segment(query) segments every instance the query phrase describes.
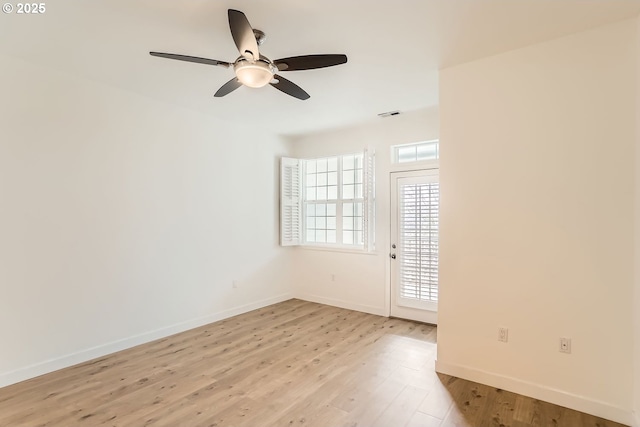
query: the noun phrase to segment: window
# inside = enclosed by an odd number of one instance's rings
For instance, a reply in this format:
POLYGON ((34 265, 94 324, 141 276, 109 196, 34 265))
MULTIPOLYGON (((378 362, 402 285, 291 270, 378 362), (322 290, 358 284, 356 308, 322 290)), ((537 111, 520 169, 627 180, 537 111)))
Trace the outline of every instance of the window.
POLYGON ((420 161, 437 160, 439 159, 439 140, 434 140, 432 141, 421 142, 415 143, 392 146, 392 158, 395 163, 403 163, 420 161))
POLYGON ((369 250, 373 249, 373 156, 369 151, 346 155, 302 160, 287 158, 282 158, 281 185, 281 245, 301 245, 335 247, 369 250))

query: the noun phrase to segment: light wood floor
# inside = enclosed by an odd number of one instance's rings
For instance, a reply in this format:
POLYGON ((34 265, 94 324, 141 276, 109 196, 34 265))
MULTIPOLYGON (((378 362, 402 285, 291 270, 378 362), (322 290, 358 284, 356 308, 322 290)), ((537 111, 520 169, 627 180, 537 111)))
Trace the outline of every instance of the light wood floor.
POLYGON ((190 426, 227 426, 414 427, 456 426, 461 427, 589 426, 610 427, 621 425, 546 403, 434 372, 436 328, 428 325, 376 316, 297 300, 285 302, 202 327, 1 389, 0 394, 0 426, 190 426))

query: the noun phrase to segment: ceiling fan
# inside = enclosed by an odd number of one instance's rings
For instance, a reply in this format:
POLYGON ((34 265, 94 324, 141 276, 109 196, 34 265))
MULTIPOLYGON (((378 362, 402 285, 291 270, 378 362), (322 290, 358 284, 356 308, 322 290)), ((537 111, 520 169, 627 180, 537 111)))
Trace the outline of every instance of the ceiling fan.
POLYGON ((236 76, 225 84, 215 93, 215 97, 225 96, 243 85, 254 88, 262 87, 268 84, 289 95, 302 100, 308 99, 310 95, 294 83, 280 76, 277 72, 305 70, 328 67, 346 63, 347 59, 346 55, 340 54, 330 54, 308 55, 278 59, 273 61, 259 53, 258 46, 262 44, 266 37, 262 31, 252 28, 244 13, 233 9, 228 9, 229 24, 232 36, 240 55, 233 63, 211 59, 176 54, 156 52, 150 52, 150 55, 165 58, 218 66, 228 68, 232 65, 236 76))

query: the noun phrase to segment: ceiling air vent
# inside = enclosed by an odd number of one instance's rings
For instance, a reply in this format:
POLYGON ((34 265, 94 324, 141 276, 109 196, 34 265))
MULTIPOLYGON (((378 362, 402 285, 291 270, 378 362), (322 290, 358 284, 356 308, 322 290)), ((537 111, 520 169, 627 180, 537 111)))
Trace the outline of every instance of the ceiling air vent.
POLYGON ((401 113, 398 111, 388 111, 390 112, 379 113, 378 116, 384 118, 398 115, 401 113))

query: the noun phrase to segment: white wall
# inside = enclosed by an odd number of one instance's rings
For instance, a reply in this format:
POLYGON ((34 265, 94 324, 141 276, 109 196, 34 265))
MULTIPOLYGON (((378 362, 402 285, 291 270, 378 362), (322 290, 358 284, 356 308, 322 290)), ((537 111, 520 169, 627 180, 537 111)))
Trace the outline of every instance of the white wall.
POLYGON ((633 383, 632 305, 633 289, 633 216, 636 73, 636 20, 630 20, 443 70, 440 83, 441 151, 441 281, 437 370, 525 394, 625 423, 631 423, 633 383), (572 338, 572 355, 558 353, 559 337, 572 338), (497 342, 497 327, 509 327, 509 344, 497 342))
POLYGON ((389 187, 389 176, 391 164, 390 149, 391 145, 429 140, 438 138, 438 110, 421 110, 386 118, 374 118, 371 122, 340 130, 296 138, 292 142, 292 155, 301 158, 312 158, 330 155, 345 154, 361 151, 367 146, 373 147, 376 154, 376 251, 372 254, 334 252, 296 247, 291 249, 294 268, 293 277, 296 296, 303 299, 388 316, 389 280, 388 261, 390 200, 389 187), (331 280, 333 274, 336 280, 331 280))
POLYGON ((635 160, 635 209, 634 213, 635 223, 635 289, 634 312, 635 317, 634 328, 634 342, 635 346, 634 351, 634 377, 635 381, 634 386, 634 399, 635 427, 640 427, 640 16, 637 20, 636 43, 636 73, 637 77, 636 84, 636 137, 635 160))
POLYGON ((288 298, 290 294, 289 255, 278 246, 277 209, 278 157, 287 153, 287 143, 268 137, 256 143, 231 125, 203 115, 5 57, 0 57, 0 80, 4 82, 0 102, 0 336, 0 386, 133 345, 288 298), (238 279, 238 289, 232 289, 232 279, 238 279))

